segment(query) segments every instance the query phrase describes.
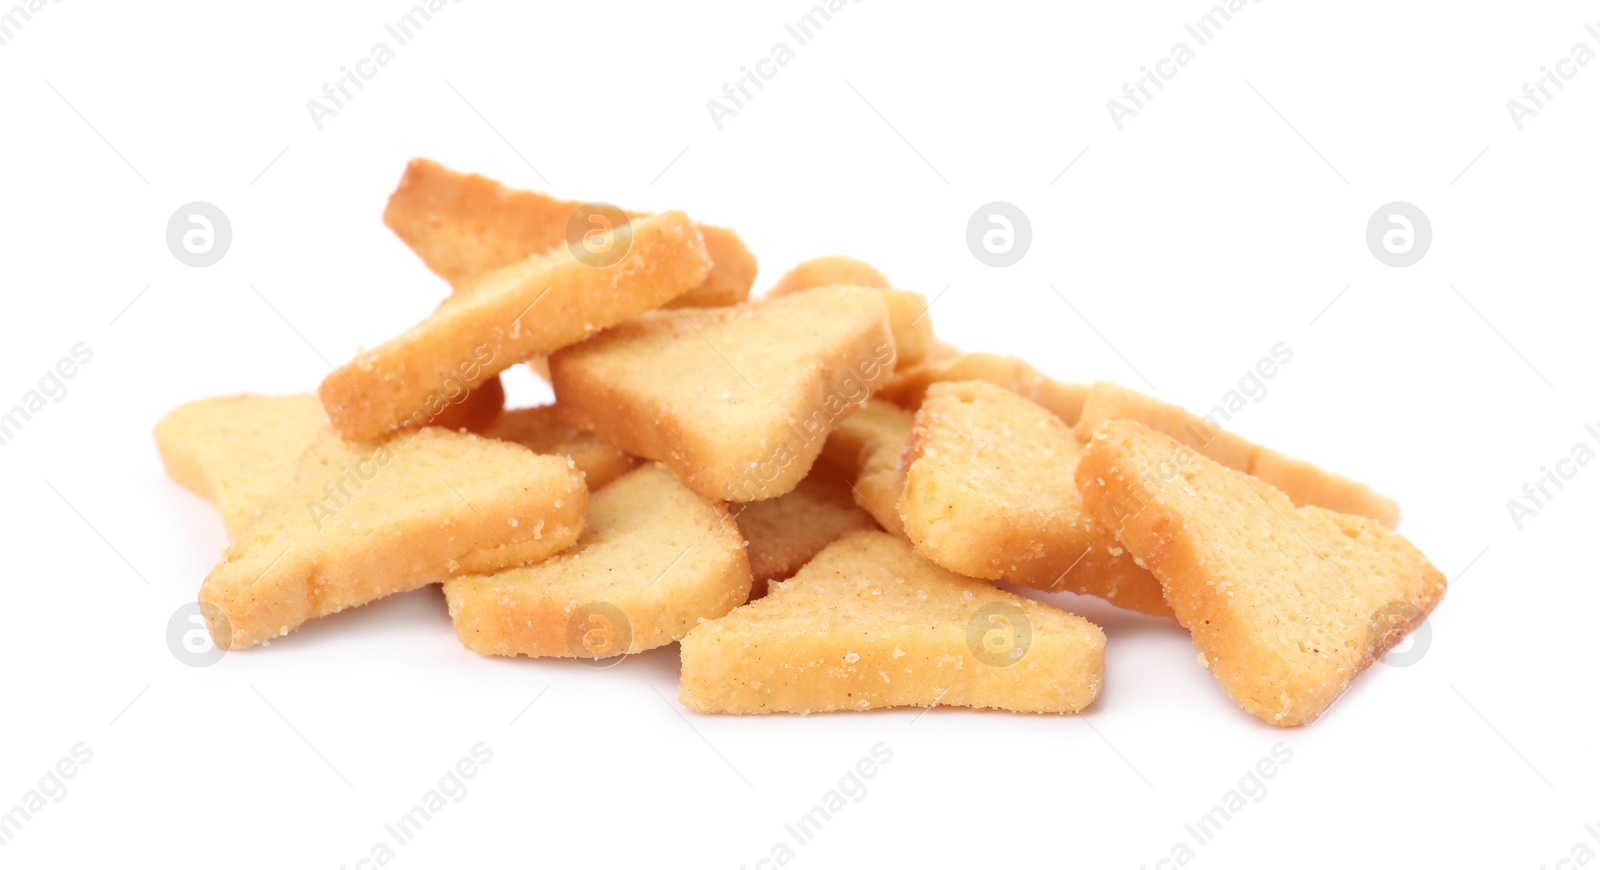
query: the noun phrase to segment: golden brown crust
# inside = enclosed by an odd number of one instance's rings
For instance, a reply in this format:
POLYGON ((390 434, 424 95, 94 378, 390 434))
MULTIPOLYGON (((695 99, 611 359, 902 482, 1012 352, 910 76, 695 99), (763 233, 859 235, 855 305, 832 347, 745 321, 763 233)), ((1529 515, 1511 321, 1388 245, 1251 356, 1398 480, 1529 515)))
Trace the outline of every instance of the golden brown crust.
POLYGON ((873 267, 862 261, 843 256, 826 256, 802 262, 783 275, 776 284, 767 292, 766 296, 777 296, 825 286, 854 286, 885 290, 891 286, 887 278, 873 267))
MULTIPOLYGON (((700 234, 682 212, 670 212, 625 224, 621 231, 632 234, 626 255, 614 263, 589 265, 564 248, 504 267, 481 278, 471 291, 447 299, 428 319, 377 348, 361 354, 325 379, 319 391, 334 426, 349 440, 364 440, 428 419, 459 390, 473 388, 515 364, 580 341, 609 326, 669 302, 704 278, 710 264, 700 234)), ((608 244, 624 243, 614 235, 608 244)))
POLYGON ((1119 606, 1155 615, 1171 615, 1159 585, 1085 509, 1074 476, 1084 448, 1061 418, 1007 390, 980 380, 932 384, 918 413, 905 456, 905 485, 897 506, 908 538, 928 559, 959 574, 1053 591, 1069 591, 1101 597, 1119 606))
POLYGON ((757 259, 732 229, 704 224, 698 224, 712 262, 712 268, 703 282, 685 293, 673 303, 679 307, 719 307, 739 304, 747 300, 758 270, 757 259))
POLYGON ((1077 422, 1088 394, 1089 387, 1055 381, 1020 359, 988 353, 960 353, 945 344, 932 349, 929 359, 914 367, 898 370, 894 379, 882 392, 882 397, 908 409, 917 410, 931 384, 953 381, 984 381, 1009 390, 1055 414, 1070 426, 1077 422))
MULTIPOLYGON (((542 193, 514 190, 481 175, 458 173, 432 161, 420 158, 412 160, 386 207, 383 220, 430 268, 458 290, 468 287, 485 274, 567 244, 568 222, 585 203, 555 199, 542 193)), ((732 230, 698 224, 713 264, 704 280, 675 300, 678 306, 705 307, 737 304, 747 298, 756 273, 756 260, 732 230)), ((645 213, 624 211, 628 219, 643 217, 645 213)))
POLYGON ((1294 505, 1314 506, 1373 518, 1393 530, 1401 517, 1396 503, 1362 484, 1255 444, 1222 428, 1220 422, 1196 415, 1181 408, 1109 382, 1098 382, 1090 390, 1078 428, 1081 440, 1107 421, 1121 419, 1135 420, 1182 443, 1206 457, 1229 468, 1255 476, 1288 495, 1294 505))
POLYGON ((882 293, 890 311, 891 328, 895 336, 897 355, 896 370, 916 365, 924 360, 938 343, 932 332, 928 300, 923 294, 893 289, 883 275, 866 263, 846 257, 834 256, 813 259, 799 264, 783 276, 766 296, 773 297, 825 286, 851 286, 875 289, 882 293))
POLYGON ((719 617, 746 601, 751 587, 751 574, 741 534, 724 504, 696 496, 657 462, 636 469, 593 494, 587 526, 574 548, 538 564, 485 575, 453 578, 444 585, 451 618, 464 645, 482 654, 601 658, 649 650, 680 639, 699 621, 719 617))
POLYGON ((1248 473, 1281 490, 1297 505, 1320 507, 1337 512, 1363 516, 1376 520, 1391 530, 1397 528, 1400 521, 1400 510, 1397 503, 1363 484, 1261 446, 1255 446, 1252 452, 1248 473))
POLYGON ((828 434, 889 377, 894 351, 885 306, 876 291, 849 288, 823 288, 728 308, 654 312, 550 357, 554 388, 570 419, 629 453, 666 462, 693 490, 709 498, 743 502, 779 496, 795 487, 813 464, 828 434))
POLYGON ((1076 474, 1087 508, 1158 577, 1180 623, 1190 630, 1205 665, 1240 706, 1272 725, 1293 726, 1314 721, 1382 651, 1429 614, 1445 592, 1445 579, 1413 545, 1375 520, 1313 507, 1296 507, 1284 494, 1256 478, 1228 468, 1133 420, 1116 420, 1096 428, 1076 474))
POLYGON ((583 527, 589 497, 580 477, 564 458, 537 455, 520 446, 430 427, 379 445, 357 445, 341 441, 330 431, 318 438, 299 460, 294 478, 224 556, 202 585, 200 600, 217 645, 235 650, 287 632, 306 621, 475 568, 501 568, 538 561, 572 544, 583 527))
POLYGON ((907 706, 963 706, 1029 712, 1070 713, 1086 707, 1098 694, 1103 674, 1104 636, 1099 628, 1072 614, 933 568, 901 540, 882 532, 863 530, 836 540, 788 581, 774 584, 768 596, 693 629, 683 640, 680 699, 685 706, 706 713, 802 713, 907 706))

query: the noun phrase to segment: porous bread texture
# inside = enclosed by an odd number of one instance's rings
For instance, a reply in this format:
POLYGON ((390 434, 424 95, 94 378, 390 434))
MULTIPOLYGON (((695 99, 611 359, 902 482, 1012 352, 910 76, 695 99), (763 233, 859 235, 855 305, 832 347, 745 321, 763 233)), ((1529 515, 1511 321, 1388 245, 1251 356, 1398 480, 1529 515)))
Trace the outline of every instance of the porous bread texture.
POLYGON ((1159 584, 1085 508, 1074 477, 1084 449, 1069 426, 1057 416, 1010 391, 982 381, 933 383, 918 411, 905 455, 905 484, 897 506, 907 538, 926 558, 953 572, 988 580, 1002 580, 1038 589, 1094 595, 1122 607, 1154 615, 1171 615, 1159 584))
POLYGON ((450 615, 463 644, 482 654, 601 658, 650 650, 677 640, 701 620, 722 616, 748 599, 752 577, 741 534, 723 504, 696 496, 662 465, 653 463, 637 468, 593 494, 586 528, 574 548, 537 564, 486 575, 454 578, 444 584, 450 615))
MULTIPOLYGON (((472 289, 449 298, 426 320, 380 346, 361 354, 324 380, 319 391, 334 426, 349 440, 373 439, 392 429, 431 417, 440 398, 461 388, 472 389, 510 366, 580 341, 630 317, 665 304, 703 280, 711 264, 700 234, 681 211, 642 218, 617 229, 632 236, 626 255, 608 266, 583 263, 564 247, 507 266, 483 276, 472 289)), ((613 233, 606 245, 624 243, 613 233)))
POLYGON ((584 475, 587 487, 592 492, 603 487, 634 468, 639 461, 598 436, 574 426, 568 421, 559 404, 519 409, 507 412, 484 430, 483 436, 519 443, 537 453, 569 456, 579 471, 584 475))
POLYGON ((187 403, 168 413, 153 429, 159 452, 169 477, 192 492, 212 502, 220 513, 229 539, 236 540, 292 479, 300 458, 319 436, 332 430, 317 395, 307 393, 281 396, 243 395, 213 398, 187 403))
MULTIPOLYGON (((247 394, 194 401, 170 411, 155 427, 154 434, 166 471, 176 482, 217 506, 230 540, 237 540, 246 527, 260 516, 274 497, 291 481, 300 458, 318 437, 332 431, 322 404, 314 393, 277 396, 247 394)), ((499 414, 505 398, 497 379, 454 398, 448 408, 428 424, 442 428, 474 430, 488 424, 499 414)))
MULTIPOLYGON (((459 173, 427 159, 412 159, 385 210, 384 221, 434 272, 461 291, 489 272, 568 244, 569 221, 587 203, 557 199, 541 193, 515 190, 482 175, 459 173)), ((674 300, 676 306, 705 307, 737 304, 747 298, 757 271, 757 262, 733 230, 697 223, 713 265, 703 281, 674 300)), ((646 214, 623 210, 629 220, 646 214)))
POLYGON ((880 397, 914 411, 920 406, 929 387, 935 383, 955 381, 984 381, 1007 389, 1052 412, 1068 425, 1076 424, 1082 412, 1090 388, 1083 385, 1059 382, 1048 377, 1019 358, 979 352, 962 354, 945 345, 920 365, 897 370, 894 379, 880 393, 880 397))
POLYGON ((1085 439, 1107 420, 1132 419, 1185 444, 1202 455, 1232 469, 1249 474, 1284 492, 1295 505, 1321 507, 1338 512, 1373 518, 1393 530, 1401 519, 1398 505, 1367 486, 1258 445, 1224 429, 1214 421, 1130 389, 1108 382, 1098 382, 1090 389, 1079 426, 1079 437, 1085 439))
POLYGON ((821 288, 726 308, 653 312, 551 356, 553 388, 571 420, 632 454, 665 462, 695 491, 708 498, 744 502, 780 496, 794 488, 809 470, 828 435, 889 377, 895 356, 884 302, 875 291, 853 288, 821 288))
POLYGON ((865 262, 844 256, 825 256, 802 262, 784 274, 766 294, 770 296, 781 295, 824 286, 855 286, 883 290, 891 289, 890 282, 883 274, 865 262))
POLYGON ((1029 712, 1071 713, 1083 709, 1097 697, 1103 677, 1105 637, 1099 628, 1077 616, 932 567, 901 540, 881 531, 855 532, 831 544, 789 580, 774 584, 766 597, 693 629, 683 640, 680 700, 690 709, 710 713, 803 713, 905 706, 961 706, 1029 712))
POLYGON ((853 478, 852 497, 884 530, 905 537, 897 506, 904 483, 902 457, 915 420, 912 413, 887 402, 874 398, 841 423, 829 437, 824 448, 824 455, 853 478))
POLYGON ((1315 721, 1370 663, 1428 616, 1446 591, 1445 578, 1410 542, 1373 519, 1311 507, 1296 507, 1285 494, 1256 478, 1224 466, 1133 420, 1116 420, 1095 428, 1076 475, 1087 507, 1159 579, 1180 623, 1190 630, 1205 665, 1240 706, 1272 725, 1293 726, 1315 721))
POLYGON ((854 503, 849 476, 825 457, 820 457, 809 473, 795 489, 777 498, 743 504, 735 516, 746 543, 754 582, 750 598, 763 596, 770 581, 787 579, 826 546, 848 532, 877 528, 871 516, 854 503))
POLYGON ((216 644, 224 649, 239 649, 288 632, 308 620, 468 571, 491 571, 541 560, 575 542, 583 527, 589 494, 568 458, 536 455, 522 446, 429 427, 376 446, 345 443, 329 430, 319 435, 298 461, 292 480, 228 550, 203 582, 199 600, 216 644))

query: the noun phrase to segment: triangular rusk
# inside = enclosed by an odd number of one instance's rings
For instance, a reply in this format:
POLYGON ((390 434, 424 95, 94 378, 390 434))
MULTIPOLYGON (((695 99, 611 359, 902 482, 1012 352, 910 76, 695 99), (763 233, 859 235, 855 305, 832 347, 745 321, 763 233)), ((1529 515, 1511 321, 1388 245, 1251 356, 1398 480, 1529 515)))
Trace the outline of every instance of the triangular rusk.
POLYGON ((589 495, 569 458, 537 455, 522 446, 429 427, 378 445, 350 444, 325 430, 297 461, 292 478, 230 548, 202 584, 199 600, 217 645, 227 649, 242 648, 288 632, 305 621, 465 572, 485 572, 538 561, 574 543, 582 529, 589 495))
POLYGON ((1235 470, 1247 473, 1284 492, 1297 505, 1309 505, 1373 518, 1393 530, 1399 523, 1400 513, 1396 503, 1360 483, 1255 444, 1222 428, 1243 406, 1243 393, 1236 393, 1238 405, 1216 405, 1205 418, 1165 402, 1109 382, 1098 382, 1090 389, 1079 425, 1079 438, 1085 438, 1101 424, 1114 419, 1131 419, 1188 445, 1198 453, 1235 470))
MULTIPOLYGON (((172 410, 155 426, 154 434, 167 474, 193 493, 214 503, 221 515, 230 540, 236 540, 291 480, 300 457, 320 435, 332 431, 322 404, 314 393, 275 396, 245 394, 194 401, 172 410)), ((482 430, 498 415, 505 400, 497 379, 457 398, 429 424, 448 429, 482 430)))
POLYGON ((601 236, 600 251, 621 251, 620 259, 580 257, 564 246, 484 274, 469 290, 448 298, 427 319, 377 347, 364 352, 325 379, 318 391, 335 427, 349 440, 375 439, 391 430, 425 424, 454 394, 474 388, 512 366, 582 340, 631 317, 666 304, 703 280, 711 264, 700 233, 681 211, 637 219, 601 236))
POLYGON ((919 410, 905 457, 907 479, 898 507, 907 537, 930 560, 952 571, 989 580, 1003 580, 1039 589, 1095 595, 1122 607, 1157 615, 1171 615, 1157 581, 1084 508, 1074 476, 1084 449, 1071 428, 1051 412, 1005 389, 979 380, 932 384, 919 410))
MULTIPOLYGON (((481 175, 456 172, 428 159, 412 159, 385 209, 384 222, 435 272, 459 290, 471 287, 476 280, 489 272, 570 243, 574 216, 589 203, 560 200, 541 193, 511 189, 481 175)), ((697 223, 713 265, 703 281, 676 299, 674 305, 695 307, 732 305, 746 300, 757 270, 757 262, 733 230, 697 223)), ((621 211, 629 219, 645 216, 641 212, 621 211)), ((579 228, 587 232, 592 226, 580 224, 579 228)))
POLYGON ((1180 623, 1190 630, 1202 662, 1242 708, 1273 725, 1301 725, 1317 718, 1363 669, 1424 619, 1445 593, 1445 578, 1412 544, 1374 519, 1312 507, 1296 507, 1285 494, 1254 477, 1228 468, 1139 423, 1121 419, 1095 429, 1077 473, 1087 507, 1159 579, 1180 623))
POLYGON ((661 460, 702 496, 739 502, 775 497, 794 488, 812 465, 829 433, 890 376, 895 353, 885 305, 877 292, 858 288, 822 288, 727 308, 653 312, 551 356, 553 389, 571 419, 631 454, 661 460))
POLYGON ((230 541, 235 540, 269 507, 272 499, 290 483, 301 456, 319 436, 332 431, 317 395, 309 393, 279 396, 243 395, 213 398, 188 403, 168 413, 153 430, 161 458, 170 477, 190 491, 212 502, 220 513, 230 541))
POLYGON ((541 563, 485 575, 459 577, 444 583, 449 611, 463 644, 482 654, 601 658, 644 651, 678 640, 699 621, 721 616, 746 601, 752 584, 742 537, 725 507, 692 493, 668 470, 654 463, 633 470, 593 494, 587 528, 574 548, 541 563))
POLYGON ((1098 627, 1072 614, 930 566, 904 542, 884 532, 868 531, 850 534, 829 546, 790 580, 774 584, 766 597, 692 630, 682 642, 681 702, 695 711, 729 713, 812 712, 906 706, 963 706, 1029 712, 1076 712, 1095 700, 1103 678, 1105 637, 1098 627))
POLYGON ((928 314, 930 302, 923 294, 891 288, 886 278, 866 263, 846 257, 831 256, 819 258, 801 263, 785 274, 765 296, 776 297, 819 287, 834 286, 850 286, 874 289, 882 295, 889 311, 891 329, 895 338, 897 355, 896 368, 901 369, 918 364, 930 353, 936 343, 928 314))

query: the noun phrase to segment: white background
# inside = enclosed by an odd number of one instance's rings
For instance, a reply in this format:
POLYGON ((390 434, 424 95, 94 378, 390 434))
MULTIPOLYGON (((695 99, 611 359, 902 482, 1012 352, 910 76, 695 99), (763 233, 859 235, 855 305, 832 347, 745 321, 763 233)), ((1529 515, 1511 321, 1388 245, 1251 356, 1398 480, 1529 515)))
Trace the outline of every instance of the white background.
MULTIPOLYGON (((751 867, 873 746, 884 742, 894 759, 790 862, 797 866, 905 865, 1151 867, 1187 840, 1196 866, 1558 866, 1600 819, 1593 740, 1598 462, 1586 468, 1518 531, 1505 505, 1598 423, 1595 246, 1600 63, 1590 63, 1518 132, 1504 105, 1600 22, 1596 3, 1251 3, 1119 132, 1104 104, 1181 39, 1207 4, 849 4, 719 132, 704 104, 781 39, 806 4, 450 4, 319 132, 304 104, 379 41, 407 4, 64 2, 47 5, 0 50, 0 270, 5 286, 0 407, 17 402, 78 341, 95 356, 1 453, 6 594, 0 608, 0 810, 8 809, 80 741, 94 756, 0 853, 7 867, 83 866, 155 855, 163 866, 351 866, 478 741, 494 751, 468 789, 395 856, 393 866, 642 866, 751 867), (1065 596, 1057 602, 1101 624, 1110 638, 1105 692, 1085 716, 1058 718, 947 710, 755 718, 699 717, 678 707, 675 646, 602 670, 569 661, 487 660, 459 647, 436 588, 365 607, 198 670, 169 653, 165 627, 217 558, 225 538, 212 508, 165 479, 149 430, 174 405, 217 394, 311 390, 335 365, 423 317, 447 291, 379 221, 386 195, 414 155, 559 196, 665 209, 736 227, 762 262, 758 289, 809 256, 849 253, 932 298, 935 329, 963 349, 1013 352, 1063 380, 1111 379, 1206 409, 1279 341, 1295 353, 1235 431, 1370 483, 1402 504, 1405 532, 1453 582, 1415 666, 1376 666, 1316 725, 1278 731, 1239 711, 1201 667, 1180 627, 1065 596), (1433 248, 1409 269, 1380 265, 1363 240, 1369 216, 1395 199, 1415 203, 1432 218, 1433 248), (983 267, 965 246, 967 218, 993 200, 1015 203, 1032 219, 1033 248, 1012 268, 983 267), (233 247, 215 267, 182 266, 164 244, 168 217, 195 199, 217 204, 232 219, 233 247), (1294 757, 1211 842, 1197 847, 1185 832, 1281 741, 1294 757)), ((544 399, 532 380, 515 381, 517 401, 544 399)))

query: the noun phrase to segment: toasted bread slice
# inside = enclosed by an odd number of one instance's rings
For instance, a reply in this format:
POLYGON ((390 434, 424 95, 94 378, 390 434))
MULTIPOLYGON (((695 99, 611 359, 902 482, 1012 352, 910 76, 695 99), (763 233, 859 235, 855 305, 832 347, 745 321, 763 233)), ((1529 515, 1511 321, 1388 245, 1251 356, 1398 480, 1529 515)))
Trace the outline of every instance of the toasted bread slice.
POLYGON ((764 596, 768 582, 788 578, 826 546, 849 532, 877 528, 873 518, 854 503, 849 475, 821 456, 809 473, 794 490, 777 498, 743 504, 735 518, 745 539, 754 581, 751 598, 764 596))
POLYGON ((1096 428, 1076 474, 1087 508, 1159 579, 1180 623, 1189 629, 1206 665, 1240 707, 1273 725, 1307 724, 1326 710, 1360 672, 1429 614, 1445 593, 1445 579, 1414 546, 1376 520, 1314 507, 1296 507, 1285 494, 1260 480, 1222 465, 1137 422, 1119 419, 1096 428))
MULTIPOLYGON (((1098 382, 1091 388, 1079 426, 1079 437, 1085 438, 1105 422, 1118 419, 1134 420, 1181 442, 1202 455, 1235 470, 1247 473, 1284 492, 1295 505, 1316 507, 1373 518, 1393 530, 1401 517, 1396 503, 1361 484, 1255 444, 1224 429, 1213 419, 1200 417, 1181 408, 1112 383, 1098 382)), ((1226 410, 1218 407, 1212 413, 1221 412, 1226 420, 1226 410)))
POLYGON ((1082 411, 1090 389, 1086 386, 1055 381, 1021 359, 988 353, 950 353, 951 349, 941 349, 930 359, 915 367, 898 369, 894 379, 881 393, 881 397, 911 410, 919 408, 930 385, 950 381, 984 381, 1007 389, 1052 412, 1069 425, 1075 425, 1082 411))
POLYGON ((932 384, 918 413, 905 457, 905 486, 898 505, 907 538, 926 558, 947 569, 980 579, 1001 580, 1039 589, 1095 595, 1122 607, 1156 615, 1170 615, 1159 584, 1084 508, 1074 476, 1084 450, 1071 428, 1049 411, 1005 389, 979 380, 932 384))
POLYGON ((482 433, 486 436, 519 443, 538 453, 570 456, 578 470, 584 474, 587 487, 593 493, 634 468, 639 461, 598 436, 573 426, 565 417, 558 404, 516 410, 505 413, 482 433))
POLYGON ((1105 637, 1099 628, 1077 616, 931 567, 902 541, 881 531, 853 532, 829 546, 788 581, 774 584, 767 597, 692 629, 682 642, 681 702, 699 712, 752 713, 858 710, 887 707, 949 705, 1033 712, 1067 713, 1082 710, 1098 695, 1103 675, 1105 637))
MULTIPOLYGON (((303 496, 302 465, 312 447, 338 440, 314 394, 284 396, 245 395, 197 401, 174 410, 155 427, 158 446, 170 475, 190 490, 213 502, 222 514, 230 541, 239 542, 253 523, 273 510, 276 503, 303 496)), ((338 475, 323 474, 322 491, 303 504, 308 520, 314 527, 364 488, 364 474, 374 474, 406 438, 369 450, 351 445, 350 456, 361 458, 342 465, 338 475)), ((493 570, 502 565, 520 563, 525 553, 504 540, 437 565, 438 576, 458 571, 493 570)))
MULTIPOLYGON (((486 274, 567 244, 570 218, 586 203, 556 199, 540 193, 514 190, 481 175, 458 173, 428 159, 412 159, 385 209, 384 222, 423 260, 424 264, 458 290, 469 287, 486 274)), ((713 265, 703 281, 674 300, 674 305, 695 307, 732 305, 746 300, 757 270, 756 261, 734 231, 697 223, 713 265)), ((644 213, 624 211, 628 219, 643 217, 644 213)))
POLYGON ((1284 492, 1296 505, 1320 507, 1331 511, 1367 517, 1378 521, 1391 530, 1398 527, 1401 515, 1398 504, 1361 483, 1322 469, 1310 463, 1287 456, 1265 447, 1253 445, 1248 473, 1284 492))
POLYGON ((904 533, 897 506, 905 482, 902 458, 915 419, 912 413, 887 402, 872 398, 857 412, 842 422, 829 437, 823 454, 853 478, 852 495, 857 505, 867 511, 882 528, 902 537, 904 533))
POLYGON ((667 468, 653 462, 630 472, 593 494, 587 528, 574 548, 539 564, 486 575, 454 578, 443 585, 452 619, 464 645, 482 654, 601 658, 644 651, 678 640, 701 620, 720 617, 747 600, 751 586, 750 569, 739 530, 722 503, 705 500, 682 485, 667 468))
POLYGON ((855 286, 883 290, 890 289, 890 283, 884 275, 865 262, 844 256, 826 256, 802 262, 783 275, 777 283, 768 291, 767 295, 783 295, 824 286, 855 286))
POLYGON ((845 257, 826 257, 804 262, 790 271, 765 295, 776 297, 826 286, 853 286, 876 290, 882 294, 889 311, 891 328, 895 339, 898 369, 915 365, 924 360, 936 343, 927 312, 930 304, 923 294, 890 288, 886 279, 868 264, 845 257))
POLYGON ((281 396, 241 395, 194 401, 171 411, 155 426, 154 435, 168 476, 190 491, 212 502, 220 512, 229 540, 236 540, 270 505, 271 500, 291 482, 300 459, 315 440, 332 430, 317 395, 307 393, 281 396))
MULTIPOLYGON (((194 401, 173 410, 158 423, 153 432, 166 470, 175 481, 218 507, 230 540, 235 540, 292 478, 299 459, 322 433, 332 431, 325 412, 315 393, 276 396, 247 394, 194 401)), ((478 430, 497 417, 505 400, 496 380, 455 399, 430 425, 451 429, 478 430)))
POLYGON ((345 443, 330 431, 319 436, 298 462, 292 484, 281 491, 205 579, 199 598, 216 643, 226 649, 242 648, 287 632, 306 621, 466 571, 491 571, 538 561, 574 543, 582 529, 589 496, 580 476, 565 457, 539 456, 519 445, 427 427, 378 446, 345 443))
POLYGON ((334 426, 349 440, 371 439, 431 418, 433 405, 462 388, 470 390, 513 365, 582 340, 607 327, 667 303, 703 279, 710 265, 701 235, 681 212, 671 212, 630 222, 607 236, 606 246, 624 244, 621 234, 632 233, 625 257, 608 265, 589 265, 563 247, 485 275, 473 289, 448 299, 426 320, 385 344, 361 354, 325 379, 319 391, 334 426))
POLYGON ((895 356, 885 305, 876 291, 847 288, 822 288, 727 308, 657 312, 622 325, 550 357, 553 387, 571 420, 632 454, 663 461, 704 497, 740 502, 776 497, 794 488, 809 470, 829 432, 866 400, 870 392, 888 379, 895 356))

